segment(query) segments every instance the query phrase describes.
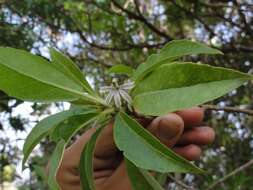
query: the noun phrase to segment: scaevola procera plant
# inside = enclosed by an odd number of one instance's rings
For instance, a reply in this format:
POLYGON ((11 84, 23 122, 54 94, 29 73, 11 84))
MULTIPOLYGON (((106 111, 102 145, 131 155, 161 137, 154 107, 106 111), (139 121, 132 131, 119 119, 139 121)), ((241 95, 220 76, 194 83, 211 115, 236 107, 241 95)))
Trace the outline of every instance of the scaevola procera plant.
POLYGON ((93 154, 99 133, 106 127, 109 121, 114 120, 114 140, 117 147, 123 154, 133 189, 137 190, 148 187, 155 190, 162 190, 161 186, 149 172, 164 173, 176 172, 181 173, 201 173, 203 170, 181 157, 165 146, 161 142, 138 123, 134 116, 150 117, 161 116, 171 112, 199 105, 217 98, 225 94, 252 79, 251 75, 237 71, 220 67, 215 67, 204 64, 179 61, 181 57, 194 54, 222 54, 220 51, 190 40, 176 40, 168 43, 159 52, 148 57, 145 63, 141 64, 135 69, 122 65, 116 65, 109 70, 117 76, 120 74, 128 76, 127 80, 122 82, 115 77, 108 86, 102 86, 99 91, 95 91, 87 81, 84 75, 70 59, 54 49, 50 50, 51 62, 43 58, 18 49, 0 47, 0 89, 12 97, 27 101, 47 103, 58 102, 70 102, 72 107, 68 110, 50 116, 42 120, 35 126, 27 137, 23 149, 23 167, 33 149, 43 138, 48 137, 56 144, 50 163, 48 182, 50 189, 56 190, 60 188, 55 179, 65 148, 73 137, 82 129, 87 129, 91 127, 97 127, 96 131, 85 146, 81 156, 79 169, 82 187, 86 190, 95 190, 93 178, 93 154), (138 182, 132 177, 138 175, 138 182))

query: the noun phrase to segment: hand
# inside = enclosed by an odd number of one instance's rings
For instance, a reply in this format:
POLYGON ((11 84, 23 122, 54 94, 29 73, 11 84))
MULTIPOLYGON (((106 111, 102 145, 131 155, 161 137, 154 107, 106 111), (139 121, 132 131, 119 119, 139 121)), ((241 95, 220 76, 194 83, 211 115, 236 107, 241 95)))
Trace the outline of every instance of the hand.
MULTIPOLYGON (((201 125, 204 113, 203 109, 196 107, 193 108, 169 114, 165 116, 155 118, 150 124, 144 126, 152 133, 159 138, 162 143, 171 148, 178 154, 189 160, 194 160, 199 159, 201 152, 200 146, 213 142, 215 135, 214 131, 209 127, 201 125)), ((117 149, 113 141, 113 123, 109 123, 107 127, 103 129, 103 130, 98 138, 94 155, 94 175, 96 187, 99 190, 131 190, 130 182, 128 178, 124 162, 120 153, 117 149)), ((62 162, 57 175, 57 180, 63 190, 81 190, 80 179, 77 170, 82 149, 96 129, 92 128, 86 132, 68 148, 65 151, 62 162)))

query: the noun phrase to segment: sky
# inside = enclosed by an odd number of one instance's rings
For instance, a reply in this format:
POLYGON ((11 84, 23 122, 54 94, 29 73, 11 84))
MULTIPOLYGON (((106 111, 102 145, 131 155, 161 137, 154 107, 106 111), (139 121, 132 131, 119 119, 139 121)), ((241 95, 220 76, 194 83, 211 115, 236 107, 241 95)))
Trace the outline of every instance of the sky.
MULTIPOLYGON (((12 115, 13 117, 18 116, 19 116, 23 119, 27 120, 28 122, 25 126, 26 131, 14 131, 5 117, 9 117, 4 113, 0 113, 0 118, 1 122, 3 122, 4 129, 4 133, 0 133, 0 138, 5 138, 3 137, 8 136, 12 145, 13 147, 13 145, 17 147, 21 150, 22 150, 25 139, 34 126, 36 125, 37 121, 40 121, 51 114, 54 114, 61 111, 69 109, 70 105, 69 103, 65 102, 63 103, 61 108, 58 107, 53 104, 51 104, 49 108, 50 114, 43 114, 43 115, 38 117, 38 116, 33 115, 32 112, 34 111, 32 107, 33 103, 29 102, 24 102, 18 106, 13 109, 12 115)), ((23 181, 27 179, 29 179, 29 169, 22 171, 21 164, 22 159, 23 155, 21 153, 20 157, 20 161, 19 161, 17 166, 16 167, 17 174, 22 177, 21 181, 23 181)), ((40 153, 38 145, 30 156, 40 153)), ((16 101, 15 100, 10 102, 10 104, 14 103, 16 101)), ((17 179, 16 183, 19 183, 19 179, 17 179)))

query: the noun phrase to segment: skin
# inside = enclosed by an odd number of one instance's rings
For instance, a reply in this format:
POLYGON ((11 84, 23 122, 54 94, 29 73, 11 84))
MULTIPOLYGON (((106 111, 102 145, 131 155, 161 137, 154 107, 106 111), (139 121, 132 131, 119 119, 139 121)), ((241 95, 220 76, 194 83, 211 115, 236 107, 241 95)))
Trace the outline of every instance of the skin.
MULTIPOLYGON (((201 124, 204 116, 204 110, 198 107, 192 108, 155 118, 152 122, 142 121, 139 122, 159 139, 163 143, 178 154, 189 160, 196 160, 200 158, 201 154, 201 146, 214 142, 215 134, 212 128, 201 124)), ((104 128, 99 137, 97 142, 94 157, 94 178, 97 190, 131 190, 131 186, 130 183, 122 156, 117 149, 113 141, 113 123, 111 123, 105 128, 104 128)), ((80 179, 77 170, 81 152, 84 146, 95 131, 95 129, 93 128, 86 132, 69 147, 65 151, 62 162, 57 175, 57 180, 63 190, 71 190, 69 189, 81 190, 80 179)))

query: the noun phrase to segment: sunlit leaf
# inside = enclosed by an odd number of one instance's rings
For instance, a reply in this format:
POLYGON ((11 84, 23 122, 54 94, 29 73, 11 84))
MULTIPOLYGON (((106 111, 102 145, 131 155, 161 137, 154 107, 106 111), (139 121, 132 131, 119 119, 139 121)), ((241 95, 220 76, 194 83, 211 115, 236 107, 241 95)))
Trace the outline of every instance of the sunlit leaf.
POLYGON ((11 48, 4 48, 0 47, 0 89, 7 93, 9 95, 20 99, 25 100, 40 102, 68 101, 71 101, 79 98, 83 96, 85 91, 82 88, 82 87, 51 65, 51 63, 44 59, 38 56, 33 55, 25 51, 11 48))
POLYGON ((251 78, 251 76, 234 70, 200 64, 184 63, 177 62, 177 63, 168 64, 161 66, 153 72, 137 85, 133 93, 135 97, 134 96, 133 104, 136 111, 142 113, 142 114, 158 116, 182 109, 202 104, 209 101, 217 98, 238 87, 251 78))
POLYGON ((134 120, 124 113, 119 112, 116 117, 114 127, 114 139, 117 146, 123 153, 126 158, 132 162, 138 167, 145 169, 152 170, 160 172, 165 172, 198 173, 202 172, 202 170, 180 156, 175 153, 164 145, 155 137, 134 120))
POLYGON ((180 57, 188 55, 197 54, 223 54, 219 50, 212 48, 209 47, 204 44, 199 43, 188 40, 173 40, 163 47, 159 53, 151 55, 147 60, 145 63, 141 64, 133 74, 132 80, 133 79, 135 81, 139 81, 140 80, 150 72, 156 68, 161 65, 172 61, 180 57))
POLYGON ((66 56, 58 51, 52 48, 50 50, 50 54, 52 59, 52 63, 54 63, 56 67, 60 70, 65 74, 71 78, 78 83, 80 83, 83 87, 88 93, 94 94, 94 92, 93 90, 85 78, 84 74, 83 74, 74 62, 66 56))

